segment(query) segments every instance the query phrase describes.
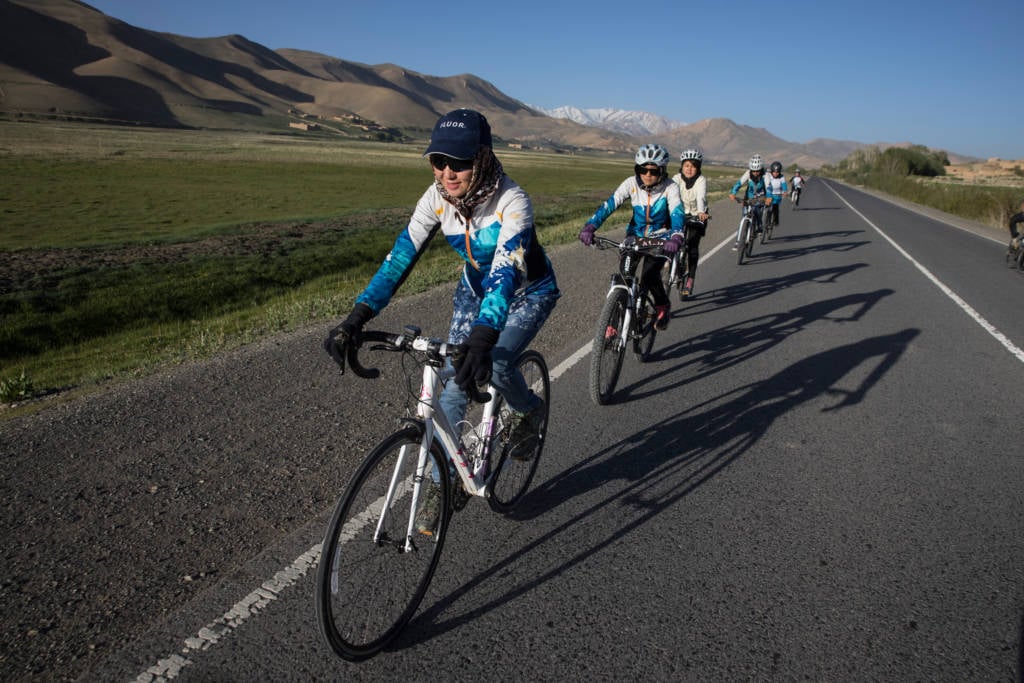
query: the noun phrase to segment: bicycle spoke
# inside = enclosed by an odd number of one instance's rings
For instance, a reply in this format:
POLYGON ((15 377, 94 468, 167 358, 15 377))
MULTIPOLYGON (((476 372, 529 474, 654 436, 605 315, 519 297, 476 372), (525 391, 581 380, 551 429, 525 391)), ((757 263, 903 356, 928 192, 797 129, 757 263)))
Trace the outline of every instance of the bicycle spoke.
POLYGON ((414 428, 397 432, 380 443, 366 459, 339 503, 326 533, 317 574, 316 607, 322 633, 335 652, 345 659, 358 660, 371 656, 387 645, 414 614, 427 588, 439 558, 448 522, 448 481, 435 473, 445 471, 442 458, 436 446, 428 454, 426 473, 420 487, 421 509, 431 497, 437 502, 437 518, 430 535, 414 532, 410 538, 407 534, 411 515, 415 514, 412 505, 421 432, 414 428))

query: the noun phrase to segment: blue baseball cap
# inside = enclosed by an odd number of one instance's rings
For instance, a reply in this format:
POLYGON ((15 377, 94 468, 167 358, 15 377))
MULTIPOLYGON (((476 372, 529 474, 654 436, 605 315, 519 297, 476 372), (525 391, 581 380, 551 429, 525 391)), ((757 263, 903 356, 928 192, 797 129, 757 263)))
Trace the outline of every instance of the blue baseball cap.
POLYGON ((478 112, 468 109, 458 109, 444 115, 438 120, 433 129, 430 144, 423 156, 436 153, 459 159, 472 159, 480 146, 492 147, 491 129, 485 117, 478 112))

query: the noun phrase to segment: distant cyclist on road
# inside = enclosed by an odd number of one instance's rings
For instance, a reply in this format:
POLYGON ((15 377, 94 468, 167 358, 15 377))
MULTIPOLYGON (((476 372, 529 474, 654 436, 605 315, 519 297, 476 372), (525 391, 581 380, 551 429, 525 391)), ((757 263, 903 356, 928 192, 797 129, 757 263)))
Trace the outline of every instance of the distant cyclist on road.
MULTIPOLYGON (((588 246, 592 245, 595 232, 610 215, 627 200, 631 202, 632 214, 627 230, 627 237, 666 237, 662 250, 668 256, 674 255, 680 248, 683 242, 684 214, 678 187, 667 175, 669 152, 663 145, 645 144, 640 147, 635 156, 634 174, 623 181, 587 222, 579 235, 580 242, 588 246)), ((661 281, 660 274, 663 264, 662 259, 647 259, 642 281, 654 299, 656 314, 655 327, 660 330, 667 328, 669 317, 669 298, 661 281)))
POLYGON ((684 150, 680 157, 680 172, 672 178, 679 188, 685 215, 685 234, 686 270, 685 277, 680 286, 680 296, 689 297, 693 292, 695 275, 699 261, 699 244, 706 231, 706 223, 709 218, 707 196, 707 180, 701 173, 703 155, 697 148, 684 150))
MULTIPOLYGON (((742 201, 736 197, 741 188, 746 185, 745 197, 749 199, 759 194, 766 194, 766 189, 764 175, 764 163, 762 158, 758 153, 749 158, 748 169, 734 185, 731 190, 729 196, 734 201, 742 201)), ((732 251, 738 250, 741 228, 738 228, 732 251)), ((765 204, 770 204, 771 198, 765 197, 765 204)), ((756 230, 762 230, 759 223, 756 230)))
POLYGON ((1020 205, 1020 211, 1009 218, 1009 229, 1011 236, 1010 248, 1015 250, 1021 248, 1021 242, 1024 237, 1018 229, 1018 225, 1024 224, 1024 200, 1020 205))
POLYGON ((805 181, 800 172, 799 169, 795 169, 792 177, 790 181, 791 188, 791 192, 797 190, 802 190, 805 183, 805 181))
POLYGON ((771 204, 769 210, 768 218, 774 226, 778 227, 779 223, 779 207, 785 195, 788 191, 788 187, 783 172, 782 164, 778 161, 773 161, 770 166, 770 173, 765 182, 767 194, 771 199, 771 204))

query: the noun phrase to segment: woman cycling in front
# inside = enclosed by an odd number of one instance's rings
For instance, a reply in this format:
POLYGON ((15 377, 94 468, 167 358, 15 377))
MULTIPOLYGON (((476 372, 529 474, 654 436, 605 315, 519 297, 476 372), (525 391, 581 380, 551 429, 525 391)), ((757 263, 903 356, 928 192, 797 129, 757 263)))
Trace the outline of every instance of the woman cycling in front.
MULTIPOLYGON (((682 245, 684 216, 678 186, 667 177, 668 151, 663 145, 645 144, 639 148, 635 156, 634 175, 625 179, 587 222, 579 235, 580 242, 588 246, 592 245, 594 233, 609 216, 628 199, 631 203, 633 211, 627 230, 627 237, 666 237, 662 250, 667 256, 673 256, 682 245)), ((655 322, 656 329, 663 330, 667 328, 669 317, 669 298, 659 275, 664 263, 659 259, 648 259, 641 279, 653 297, 657 316, 655 322)))
MULTIPOLYGON (((762 158, 758 153, 749 158, 748 169, 734 185, 729 194, 730 200, 741 201, 736 197, 744 183, 747 187, 745 197, 749 199, 754 197, 758 194, 766 194, 766 189, 764 177, 764 164, 762 158)), ((739 247, 740 231, 741 227, 738 227, 736 237, 732 248, 735 252, 739 247)), ((762 229, 759 223, 755 226, 758 231, 762 229)), ((770 203, 770 199, 766 197, 765 204, 770 203)))

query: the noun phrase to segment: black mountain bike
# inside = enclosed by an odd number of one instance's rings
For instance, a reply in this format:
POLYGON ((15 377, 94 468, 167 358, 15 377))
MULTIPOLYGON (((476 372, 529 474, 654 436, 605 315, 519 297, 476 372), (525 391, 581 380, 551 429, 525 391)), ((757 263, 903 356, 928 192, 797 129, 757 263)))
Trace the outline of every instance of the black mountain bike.
POLYGON ((627 345, 631 345, 638 362, 645 362, 650 354, 657 332, 655 325, 656 313, 653 297, 641 281, 647 259, 658 258, 671 261, 670 257, 662 253, 663 238, 640 238, 628 237, 621 242, 595 235, 594 246, 599 249, 615 248, 619 250, 619 272, 613 275, 603 308, 599 317, 592 349, 590 373, 590 392, 592 400, 600 406, 609 403, 620 373, 627 345))
POLYGON ((765 193, 758 193, 752 197, 742 199, 743 213, 738 232, 737 264, 742 265, 745 258, 750 258, 753 253, 753 245, 757 235, 762 229, 765 204, 765 193))

